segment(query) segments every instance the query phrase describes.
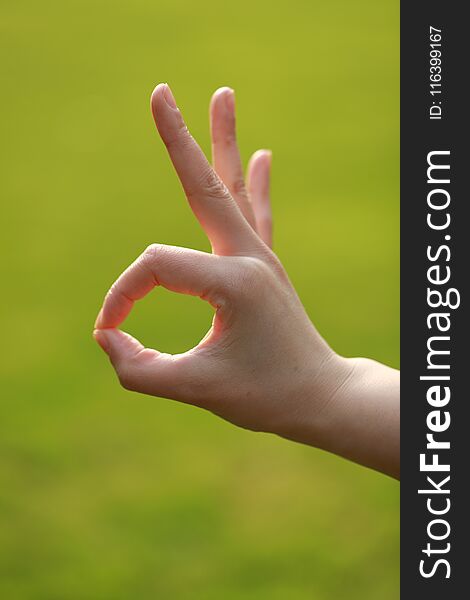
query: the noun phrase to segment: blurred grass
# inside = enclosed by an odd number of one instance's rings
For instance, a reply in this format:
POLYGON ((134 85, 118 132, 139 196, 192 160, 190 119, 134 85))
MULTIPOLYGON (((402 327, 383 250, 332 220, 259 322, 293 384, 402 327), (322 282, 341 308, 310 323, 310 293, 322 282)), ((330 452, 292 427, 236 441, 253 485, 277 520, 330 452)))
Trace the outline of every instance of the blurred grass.
MULTIPOLYGON (((389 599, 398 597, 398 487, 396 482, 332 456, 269 436, 245 432, 187 406, 123 392, 90 335, 93 320, 109 283, 148 243, 156 241, 206 249, 208 244, 190 212, 152 123, 147 103, 154 84, 168 80, 195 136, 208 151, 207 103, 214 88, 227 84, 236 89, 240 145, 245 159, 259 146, 274 150, 273 195, 276 249, 316 325, 334 348, 347 355, 367 355, 398 366, 398 2, 363 0, 216 3, 204 0, 198 2, 2 0, 0 11, 2 90, 0 101, 2 228, 2 399, 0 405, 0 597, 10 600, 250 599, 389 599)), ((171 352, 188 349, 205 333, 211 313, 202 302, 159 291, 141 303, 125 326, 147 343, 171 352)))

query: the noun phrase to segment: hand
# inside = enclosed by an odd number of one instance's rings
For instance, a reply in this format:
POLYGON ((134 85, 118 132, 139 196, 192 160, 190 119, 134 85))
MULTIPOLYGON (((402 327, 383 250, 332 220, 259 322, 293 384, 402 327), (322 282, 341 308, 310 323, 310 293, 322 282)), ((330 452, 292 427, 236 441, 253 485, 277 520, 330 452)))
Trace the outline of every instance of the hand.
POLYGON ((363 359, 345 359, 333 352, 312 325, 280 262, 269 247, 272 238, 269 193, 270 154, 264 151, 254 154, 248 170, 248 186, 244 184, 240 159, 235 137, 235 116, 233 92, 226 87, 216 92, 211 103, 211 125, 214 169, 210 166, 199 147, 190 134, 168 86, 159 84, 152 95, 151 106, 158 130, 166 146, 192 209, 208 236, 212 246, 213 254, 153 243, 118 279, 109 290, 96 322, 94 336, 109 357, 123 386, 128 389, 197 405, 245 428, 266 431, 331 450, 388 472, 396 472, 387 464, 389 452, 374 452, 379 459, 367 455, 371 440, 383 441, 380 428, 367 436, 364 455, 364 442, 350 442, 348 432, 358 429, 355 418, 351 420, 351 389, 364 396, 363 375, 374 369, 363 359), (132 308, 134 303, 159 285, 178 293, 200 296, 215 308, 213 324, 206 336, 196 347, 183 354, 169 355, 144 347, 134 338, 118 329, 132 308))
POLYGON ((275 430, 300 414, 300 405, 308 399, 320 408, 325 399, 319 388, 312 400, 312 384, 325 364, 334 359, 334 355, 312 326, 279 261, 267 246, 271 239, 271 215, 269 197, 269 177, 270 155, 262 151, 255 154, 248 170, 249 184, 245 186, 235 134, 234 98, 231 89, 223 88, 213 96, 210 109, 214 170, 209 164, 187 129, 168 87, 160 84, 152 95, 152 110, 158 128, 193 210, 211 240, 213 255, 186 249, 153 244, 120 276, 107 295, 96 323, 96 338, 108 353, 122 384, 128 389, 179 400, 206 408, 240 425, 254 429, 275 430), (187 353, 173 356, 144 348, 138 341, 117 329, 135 303, 157 285, 181 293, 196 295, 210 302, 216 310, 213 326, 201 343, 187 353))

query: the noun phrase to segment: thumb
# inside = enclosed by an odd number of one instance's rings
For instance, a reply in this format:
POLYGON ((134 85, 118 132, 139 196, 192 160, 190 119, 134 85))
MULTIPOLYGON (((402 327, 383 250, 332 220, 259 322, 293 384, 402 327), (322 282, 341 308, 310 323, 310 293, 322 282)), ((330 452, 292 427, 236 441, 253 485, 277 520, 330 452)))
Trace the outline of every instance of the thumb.
POLYGON ((176 355, 161 353, 154 349, 144 347, 139 341, 127 333, 115 328, 95 329, 93 335, 96 341, 109 357, 121 384, 124 388, 133 391, 176 400, 191 404, 202 406, 200 399, 195 396, 198 381, 205 380, 208 372, 208 366, 203 359, 196 354, 187 353, 176 355))
POLYGON ((142 356, 139 361, 139 356, 145 348, 139 341, 130 335, 118 329, 95 329, 93 333, 93 337, 108 356, 123 387, 130 389, 135 387, 136 372, 139 362, 142 363, 142 356))
POLYGON ((144 346, 136 339, 130 335, 118 329, 95 329, 93 332, 93 337, 108 356, 115 367, 124 359, 129 360, 132 356, 137 356, 139 352, 143 350, 144 346))

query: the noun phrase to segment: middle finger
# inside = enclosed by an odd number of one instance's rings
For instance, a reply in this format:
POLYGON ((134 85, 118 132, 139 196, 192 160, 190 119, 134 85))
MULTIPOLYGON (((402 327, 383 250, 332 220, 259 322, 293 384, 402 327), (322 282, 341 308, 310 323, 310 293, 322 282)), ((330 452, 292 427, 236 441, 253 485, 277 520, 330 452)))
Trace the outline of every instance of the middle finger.
POLYGON ((235 114, 235 102, 234 91, 227 87, 222 87, 215 92, 210 102, 210 118, 213 164, 214 168, 236 201, 243 214, 252 227, 256 230, 255 218, 246 188, 238 145, 236 139, 235 114))

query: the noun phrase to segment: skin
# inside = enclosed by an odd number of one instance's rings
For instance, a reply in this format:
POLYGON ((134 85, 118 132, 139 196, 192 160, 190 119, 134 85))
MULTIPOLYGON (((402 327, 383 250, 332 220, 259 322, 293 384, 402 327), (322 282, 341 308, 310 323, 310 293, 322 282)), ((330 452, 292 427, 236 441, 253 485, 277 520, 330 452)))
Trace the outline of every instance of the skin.
POLYGON ((128 267, 110 288, 95 323, 94 338, 108 355, 122 385, 129 390, 180 401, 206 409, 239 426, 256 431, 269 432, 329 451, 399 479, 399 372, 373 360, 341 357, 332 350, 311 323, 280 261, 272 251, 272 220, 269 193, 271 152, 259 149, 251 158, 245 180, 235 134, 235 105, 233 89, 221 88, 213 95, 210 106, 210 117, 213 163, 212 167, 188 130, 170 89, 166 84, 159 84, 151 96, 151 107, 156 125, 193 211, 211 242, 212 254, 153 243, 128 267), (136 339, 119 329, 135 302, 160 285, 175 292, 198 296, 210 303, 215 311, 212 327, 202 341, 187 353, 170 355, 145 347, 136 339))

